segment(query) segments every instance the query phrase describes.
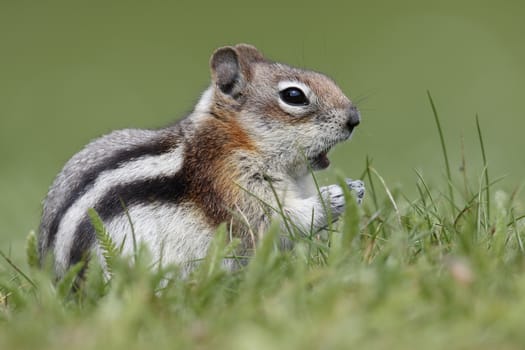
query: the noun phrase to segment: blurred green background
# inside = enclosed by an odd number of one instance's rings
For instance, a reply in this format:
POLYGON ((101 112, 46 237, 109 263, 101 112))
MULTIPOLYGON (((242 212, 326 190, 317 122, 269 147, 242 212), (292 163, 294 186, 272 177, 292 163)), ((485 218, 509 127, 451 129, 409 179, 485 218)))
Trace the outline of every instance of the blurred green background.
POLYGON ((409 195, 415 192, 415 169, 421 170, 430 182, 443 183, 444 168, 437 134, 426 94, 427 88, 432 92, 441 116, 455 176, 459 176, 463 140, 469 175, 478 179, 482 170, 474 115, 479 112, 492 177, 507 176, 496 186, 511 191, 523 182, 525 141, 522 135, 525 124, 524 100, 525 86, 525 3, 521 1, 327 1, 321 2, 267 1, 211 2, 187 1, 159 2, 65 1, 61 2, 0 0, 0 249, 20 257, 26 233, 37 228, 43 198, 54 177, 68 158, 91 139, 116 128, 162 126, 185 115, 190 110, 209 81, 208 59, 215 47, 242 42, 252 43, 272 59, 324 72, 333 77, 362 110, 363 122, 351 142, 338 147, 332 154, 332 169, 320 174, 324 182, 331 181, 336 170, 350 177, 360 176, 368 154, 389 185, 396 186, 409 195))

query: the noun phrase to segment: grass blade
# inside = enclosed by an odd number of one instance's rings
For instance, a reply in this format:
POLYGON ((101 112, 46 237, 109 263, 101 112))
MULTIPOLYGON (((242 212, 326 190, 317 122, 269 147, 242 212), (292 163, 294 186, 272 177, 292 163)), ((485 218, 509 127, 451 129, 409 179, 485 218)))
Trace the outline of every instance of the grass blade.
POLYGON ((28 265, 32 268, 36 268, 40 265, 39 261, 37 243, 37 239, 34 231, 31 231, 27 237, 26 242, 26 256, 28 265))
POLYGON ((375 209, 377 212, 379 209, 378 202, 373 180, 371 174, 370 170, 371 168, 371 160, 367 154, 366 161, 366 173, 369 180, 369 184, 371 189, 372 198, 374 203, 375 209))
POLYGON ((33 280, 19 268, 13 261, 0 250, 0 255, 13 269, 29 283, 35 288, 37 288, 36 284, 32 281, 33 280))
POLYGON ((61 300, 67 297, 75 287, 75 285, 81 272, 85 265, 85 261, 80 261, 67 270, 63 278, 59 282, 56 288, 57 290, 57 294, 61 300))
MULTIPOLYGON (((130 215, 128 207, 122 199, 123 198, 119 198, 119 200, 129 223, 131 231, 133 247, 133 255, 135 260, 137 259, 138 253, 136 235, 134 225, 130 215)), ((124 240, 122 243, 122 248, 124 245, 124 240)), ((119 250, 122 251, 122 249, 119 250)))
POLYGON ((402 226, 402 222, 400 212, 398 207, 391 192, 383 178, 374 168, 370 168, 370 169, 379 180, 383 186, 388 198, 391 203, 393 207, 400 226, 402 226))
POLYGON ((434 103, 433 99, 429 90, 427 90, 428 99, 429 99, 435 120, 439 135, 443 154, 445 163, 448 182, 448 186, 449 194, 451 202, 451 209, 453 214, 455 210, 454 202, 455 204, 452 184, 452 180, 449 161, 447 151, 441 126, 437 110, 434 103))
POLYGON ((479 117, 476 113, 476 123, 478 135, 480 143, 481 150, 483 162, 485 181, 486 186, 485 190, 486 194, 486 204, 487 220, 490 224, 490 190, 488 168, 487 160, 485 150, 484 143, 481 131, 479 120, 479 117))

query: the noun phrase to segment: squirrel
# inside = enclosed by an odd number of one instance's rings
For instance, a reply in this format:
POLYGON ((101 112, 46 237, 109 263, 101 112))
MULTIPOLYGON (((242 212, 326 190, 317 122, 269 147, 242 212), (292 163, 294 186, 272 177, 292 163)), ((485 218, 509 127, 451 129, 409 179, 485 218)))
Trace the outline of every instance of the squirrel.
MULTIPOLYGON (((227 223, 230 237, 240 239, 240 256, 248 256, 273 219, 284 215, 296 230, 304 233, 320 231, 341 215, 345 205, 343 190, 338 184, 315 189, 310 171, 325 169, 330 163, 327 154, 333 146, 350 138, 354 129, 360 122, 360 113, 332 79, 320 73, 297 68, 268 60, 252 45, 241 44, 218 48, 210 58, 211 82, 190 114, 175 124, 156 130, 128 129, 114 131, 91 142, 69 160, 54 181, 44 201, 42 218, 38 236, 38 248, 41 264, 47 255, 52 255, 55 273, 59 278, 74 264, 93 255, 104 261, 88 212, 91 207, 96 211, 116 246, 122 245, 124 255, 133 252, 131 234, 148 247, 155 261, 178 264, 184 274, 191 271, 196 261, 204 257, 215 232, 221 223, 227 223), (283 208, 280 215, 275 208, 283 208)), ((364 194, 363 182, 346 179, 346 184, 356 193, 359 204, 364 194)), ((225 268, 234 269, 235 261, 224 261, 225 268)))

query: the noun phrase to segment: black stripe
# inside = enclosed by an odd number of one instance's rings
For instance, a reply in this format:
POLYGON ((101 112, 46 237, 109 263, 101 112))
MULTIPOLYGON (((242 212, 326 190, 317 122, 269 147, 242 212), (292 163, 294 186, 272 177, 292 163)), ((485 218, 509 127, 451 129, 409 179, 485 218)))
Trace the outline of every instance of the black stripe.
POLYGON ((156 202, 165 203, 165 202, 178 203, 182 197, 184 197, 187 186, 186 180, 181 176, 182 172, 179 172, 175 175, 142 180, 126 184, 118 185, 110 189, 102 199, 98 202, 94 208, 103 220, 108 220, 123 213, 124 209, 122 201, 128 208, 138 203, 151 204, 156 202))
POLYGON ((167 152, 175 147, 176 140, 171 140, 167 138, 162 138, 153 143, 143 144, 131 149, 127 149, 117 152, 100 163, 85 171, 71 187, 68 196, 62 201, 61 205, 57 208, 56 213, 49 227, 49 232, 47 236, 47 246, 49 247, 53 245, 60 221, 66 212, 73 203, 90 189, 101 172, 116 169, 124 163, 137 158, 148 155, 159 155, 167 152))
MULTIPOLYGON (((109 190, 106 194, 95 206, 95 210, 103 221, 107 222, 113 218, 123 213, 125 209, 122 204, 129 208, 136 204, 141 203, 145 204, 170 202, 177 203, 184 197, 188 188, 186 180, 180 174, 182 173, 178 173, 172 176, 162 177, 152 179, 142 180, 131 183, 116 186, 109 190)), ((96 240, 94 229, 87 215, 77 227, 73 237, 73 245, 70 255, 70 266, 83 259, 96 240)))
POLYGON ((95 237, 94 229, 90 221, 89 217, 86 216, 77 227, 76 232, 75 230, 73 245, 70 252, 69 263, 68 269, 71 265, 72 266, 80 261, 85 261, 86 263, 89 259, 89 250, 95 241, 95 237))

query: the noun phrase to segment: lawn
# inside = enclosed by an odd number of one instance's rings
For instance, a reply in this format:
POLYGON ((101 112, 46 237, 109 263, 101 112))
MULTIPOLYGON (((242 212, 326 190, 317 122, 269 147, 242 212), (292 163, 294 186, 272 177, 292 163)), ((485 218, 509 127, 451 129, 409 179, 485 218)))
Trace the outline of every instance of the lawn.
MULTIPOLYGON (((224 349, 345 349, 349 348, 502 349, 522 348, 525 338, 522 329, 525 306, 525 227, 519 209, 523 206, 515 194, 494 190, 490 177, 482 176, 478 183, 467 182, 457 188, 452 181, 444 181, 445 185, 432 190, 421 176, 414 184, 420 195, 410 198, 390 189, 372 164, 368 164, 362 176, 368 183, 368 198, 362 206, 348 205, 342 221, 323 240, 314 235, 297 239, 293 251, 281 251, 276 248, 279 235, 287 235, 276 226, 267 233, 247 266, 231 274, 220 268, 221 260, 230 256, 235 243, 226 244, 226 231, 220 229, 207 257, 187 279, 178 278, 176 267, 153 268, 146 249, 137 249, 136 264, 129 264, 129 258, 121 257, 115 247, 106 249, 107 259, 111 267, 112 279, 106 282, 98 265, 91 263, 80 291, 71 292, 73 277, 81 266, 73 267, 63 280, 55 284, 47 270, 36 268, 35 235, 29 235, 26 245, 27 264, 15 265, 4 252, 0 273, 0 349, 54 349, 68 347, 79 349, 205 348, 224 349)), ((483 137, 479 128, 480 154, 484 156, 483 137)), ((353 203, 352 195, 347 193, 348 202, 353 203)))

